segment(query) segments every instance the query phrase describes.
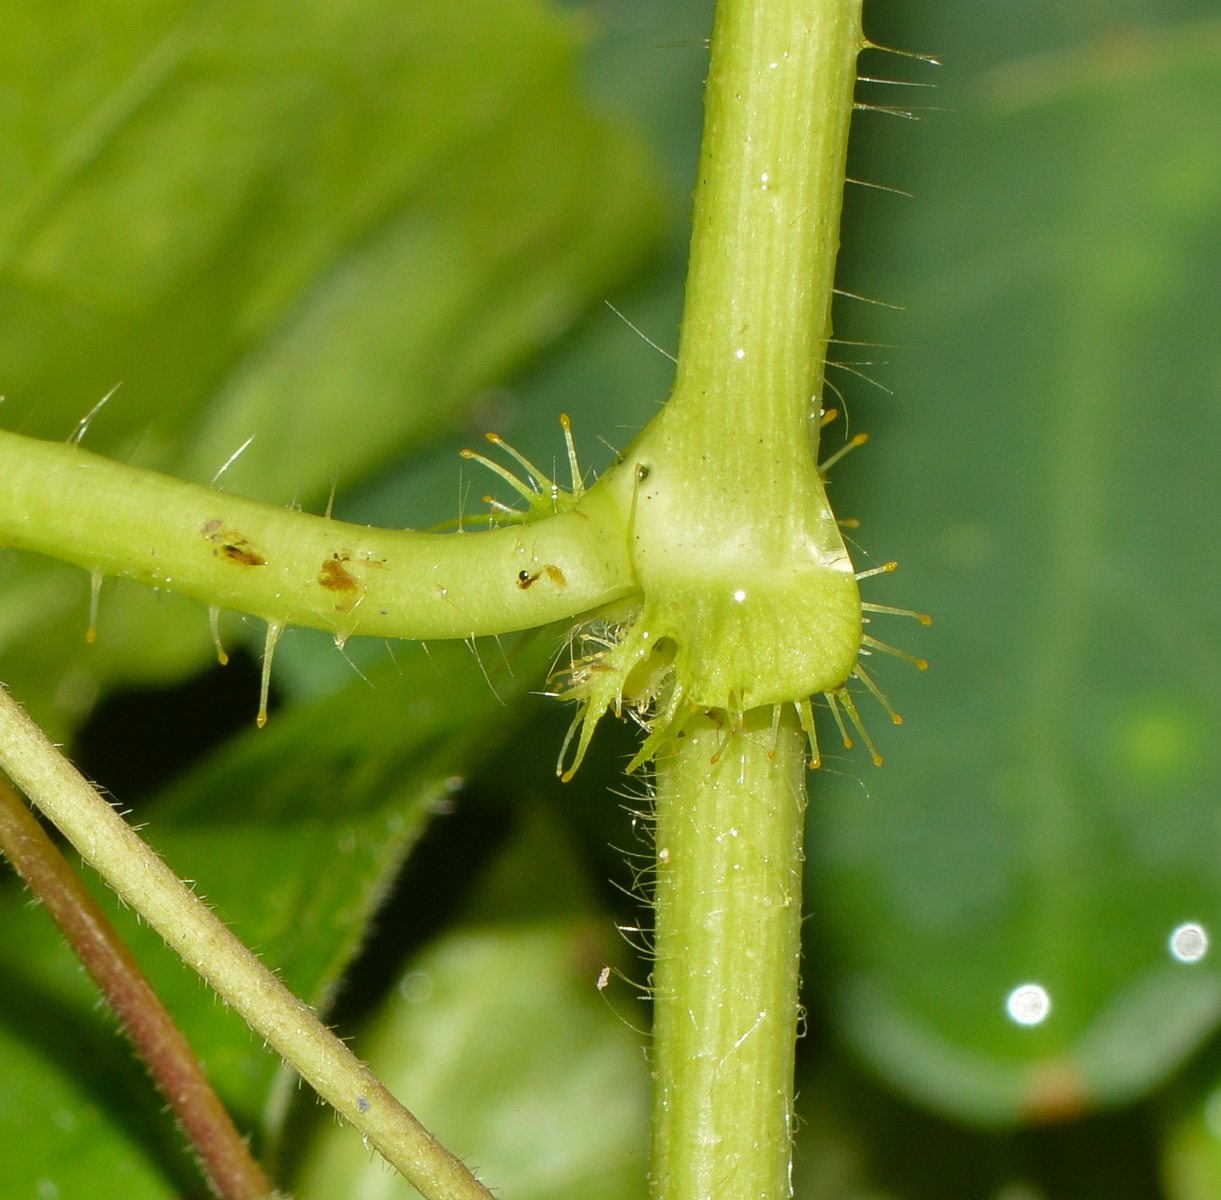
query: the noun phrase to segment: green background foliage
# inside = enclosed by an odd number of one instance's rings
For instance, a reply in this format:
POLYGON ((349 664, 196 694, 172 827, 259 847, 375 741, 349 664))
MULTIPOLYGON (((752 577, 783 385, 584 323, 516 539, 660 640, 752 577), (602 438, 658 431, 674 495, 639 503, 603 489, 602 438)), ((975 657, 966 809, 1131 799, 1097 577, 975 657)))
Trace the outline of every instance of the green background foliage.
MULTIPOLYGON (((1221 20, 1214 2, 901 4, 880 0, 866 10, 866 30, 886 45, 938 54, 943 67, 868 51, 861 74, 938 87, 861 84, 861 101, 918 115, 857 114, 850 174, 912 195, 850 187, 840 286, 904 310, 840 298, 837 335, 829 377, 872 442, 836 468, 831 493, 840 515, 860 517, 858 567, 899 557, 902 570, 869 585, 866 598, 933 612, 932 630, 880 617, 872 631, 931 660, 927 674, 887 661, 876 672, 906 720, 900 730, 866 707, 885 768, 833 746, 811 787, 806 978, 810 1028, 801 1048, 796 1188, 801 1200, 1114 1198, 1196 1200, 1221 1191, 1221 978, 1214 954, 1189 967, 1166 953, 1168 932, 1187 919, 1221 931, 1216 584, 1221 382, 1221 20), (1043 1025, 1020 1029, 1004 1016, 1006 994, 1029 979, 1047 987, 1054 1007, 1043 1025)), ((86 446, 206 481, 251 433, 257 439, 223 478, 231 490, 320 509, 337 475, 340 516, 420 527, 478 510, 490 479, 460 473, 455 450, 491 427, 544 465, 559 453, 558 413, 570 412, 584 457, 603 467, 664 400, 671 365, 598 303, 607 296, 660 345, 675 349, 710 6, 706 0, 600 0, 557 14, 525 0, 307 5, 151 2, 44 6, 22 0, 0 17, 0 419, 9 428, 61 439, 113 384, 124 386, 94 420, 86 446)), ((0 676, 147 823, 146 834, 296 990, 320 1004, 449 1142, 510 1196, 635 1198, 644 1192, 648 1066, 642 1050, 646 964, 612 932, 648 918, 623 892, 648 844, 615 788, 630 736, 606 729, 575 783, 560 789, 551 773, 566 715, 534 697, 556 646, 554 631, 506 645, 393 647, 288 633, 276 657, 279 710, 258 734, 248 660, 184 689, 211 654, 204 614, 193 603, 106 584, 97 644, 84 646, 88 584, 75 570, 9 552, 0 557, 0 676), (164 739, 183 748, 157 776, 147 761, 164 739)), ((201 1186, 151 1090, 46 921, 9 878, 0 890, 0 1198, 199 1195, 201 1186)), ((352 1132, 319 1117, 256 1041, 141 929, 117 914, 256 1146, 303 1199, 393 1193, 352 1132)), ((261 632, 232 621, 230 643, 253 646, 261 632)))

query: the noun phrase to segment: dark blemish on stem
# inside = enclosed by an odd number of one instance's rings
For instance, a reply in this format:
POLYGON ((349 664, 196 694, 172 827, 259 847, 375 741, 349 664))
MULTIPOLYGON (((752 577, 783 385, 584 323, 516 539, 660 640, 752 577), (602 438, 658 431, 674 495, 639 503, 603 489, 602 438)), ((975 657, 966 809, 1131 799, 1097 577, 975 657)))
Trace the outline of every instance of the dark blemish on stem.
POLYGON ((566 579, 561 569, 553 564, 545 564, 541 571, 532 573, 524 569, 520 571, 517 577, 517 586, 522 590, 527 590, 545 573, 550 580, 559 587, 566 587, 566 579))
POLYGON ((348 561, 347 555, 341 556, 338 552, 322 562, 318 584, 329 591, 348 593, 356 593, 359 589, 359 583, 348 571, 343 564, 348 561))
POLYGON ((243 539, 239 542, 223 544, 215 553, 237 564, 252 567, 266 565, 266 560, 249 547, 249 543, 243 539))
POLYGON ((202 528, 202 533, 207 540, 216 544, 213 552, 214 556, 222 557, 239 565, 254 567, 266 565, 266 560, 243 535, 234 531, 224 529, 222 520, 214 519, 207 522, 202 528))
POLYGON ((368 1100, 363 1096, 359 1096, 356 1098, 358 1111, 362 1113, 369 1111, 370 1106, 368 1100))

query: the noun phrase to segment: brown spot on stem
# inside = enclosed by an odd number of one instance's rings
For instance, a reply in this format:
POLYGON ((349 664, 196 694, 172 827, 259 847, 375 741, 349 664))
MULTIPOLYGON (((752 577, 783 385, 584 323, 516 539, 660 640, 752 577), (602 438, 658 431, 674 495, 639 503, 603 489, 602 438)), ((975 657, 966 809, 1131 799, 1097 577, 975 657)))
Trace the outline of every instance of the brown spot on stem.
POLYGON ((334 592, 353 593, 359 591, 360 586, 358 582, 343 565, 348 560, 346 555, 342 557, 337 553, 330 558, 323 561, 318 579, 319 585, 326 589, 334 592))
POLYGON ((548 564, 543 568, 549 579, 559 587, 566 587, 566 579, 561 569, 554 565, 548 564))
POLYGON ((253 567, 266 565, 266 560, 246 538, 238 532, 223 528, 223 520, 214 519, 207 522, 202 528, 202 533, 207 540, 216 544, 213 554, 240 565, 253 567))
POLYGON ((528 590, 539 577, 539 572, 531 573, 525 569, 519 572, 517 579, 517 586, 522 590, 528 590))
POLYGON ((240 565, 251 567, 266 565, 266 559, 257 553, 244 538, 225 540, 214 553, 240 565))

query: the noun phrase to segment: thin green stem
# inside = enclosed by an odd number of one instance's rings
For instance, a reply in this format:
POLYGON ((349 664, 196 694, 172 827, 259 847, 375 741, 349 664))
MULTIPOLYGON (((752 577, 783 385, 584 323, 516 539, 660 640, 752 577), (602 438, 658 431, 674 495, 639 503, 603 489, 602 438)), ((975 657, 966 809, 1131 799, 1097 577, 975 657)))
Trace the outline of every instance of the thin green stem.
POLYGON ((627 557, 625 520, 605 490, 588 492, 574 509, 528 523, 476 534, 433 534, 358 526, 256 502, 101 458, 74 445, 43 442, 0 430, 0 543, 50 554, 100 574, 117 574, 192 596, 211 606, 236 609, 280 625, 296 624, 329 630, 341 638, 356 634, 411 638, 467 637, 526 629, 568 618, 630 593, 635 587, 627 557))
POLYGON ((772 1200, 788 1196, 793 1104, 793 1063, 797 1024, 802 882, 801 841, 805 794, 804 738, 794 716, 786 715, 774 731, 769 712, 755 709, 740 730, 725 729, 707 717, 689 725, 676 753, 658 764, 656 811, 657 867, 654 988, 654 1100, 652 1194, 659 1200, 772 1200))
POLYGON ((0 850, 36 895, 97 984, 192 1145, 209 1186, 221 1200, 267 1200, 273 1190, 207 1078, 200 1063, 129 950, 76 873, 5 778, 0 775, 0 850))
POLYGON ((428 1200, 491 1200, 491 1193, 401 1105, 362 1062, 228 930, 72 766, 0 686, 0 766, 127 903, 149 922, 188 965, 197 971, 276 1050, 428 1200))

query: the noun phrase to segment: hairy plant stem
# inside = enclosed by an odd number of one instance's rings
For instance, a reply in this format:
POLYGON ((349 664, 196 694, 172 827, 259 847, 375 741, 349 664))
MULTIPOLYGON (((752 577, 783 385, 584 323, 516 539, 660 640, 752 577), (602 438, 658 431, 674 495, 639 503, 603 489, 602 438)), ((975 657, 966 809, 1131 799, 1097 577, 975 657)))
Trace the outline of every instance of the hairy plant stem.
POLYGON ((491 1200, 491 1193, 398 1102, 363 1063, 228 930, 74 768, 0 686, 0 766, 127 903, 148 921, 175 951, 210 984, 276 1050, 428 1200, 491 1200))
POLYGON ((129 950, 76 873, 5 778, 0 775, 0 850, 42 903, 97 984, 192 1145, 209 1187, 222 1200, 263 1200, 272 1195, 272 1188, 209 1082, 200 1063, 129 950))
POLYGON ((284 625, 293 624, 328 630, 343 638, 356 634, 409 638, 460 638, 534 628, 599 606, 634 591, 621 513, 604 491, 589 491, 576 507, 537 521, 476 534, 435 534, 360 526, 261 503, 102 458, 73 444, 51 443, 0 430, 0 544, 38 551, 82 566, 100 575, 121 575, 284 625))
POLYGON ((766 710, 753 710, 739 731, 705 717, 689 725, 676 753, 659 762, 656 802, 657 885, 655 902, 653 1196, 667 1200, 766 1200, 788 1196, 793 1104, 793 1063, 797 1024, 802 882, 801 841, 805 796, 804 736, 794 717, 785 717, 774 732, 766 710))
MULTIPOLYGON (((659 524, 696 531, 687 548, 692 561, 720 556, 727 544, 741 561, 734 598, 746 604, 771 569, 776 593, 807 578, 810 601, 827 602, 828 617, 800 628, 800 641, 827 639, 811 660, 809 691, 840 685, 855 661, 860 626, 854 579, 814 464, 823 360, 826 356, 857 54, 864 47, 859 0, 718 0, 706 97, 706 117, 675 393, 650 435, 658 456, 697 467, 668 495, 657 489, 659 524)), ((801 897, 801 820, 805 791, 800 730, 787 712, 772 735, 772 709, 754 708, 743 716, 713 715, 688 724, 672 756, 658 760, 657 841, 655 1091, 652 1191, 657 1200, 770 1200, 788 1195, 801 897)), ((750 705, 781 698, 739 683, 750 705)), ((649 522, 642 491, 635 528, 649 522)), ((637 568, 647 596, 651 563, 637 568)), ((654 560, 669 571, 674 554, 654 560)))

